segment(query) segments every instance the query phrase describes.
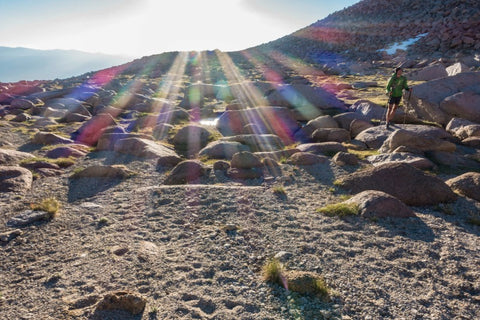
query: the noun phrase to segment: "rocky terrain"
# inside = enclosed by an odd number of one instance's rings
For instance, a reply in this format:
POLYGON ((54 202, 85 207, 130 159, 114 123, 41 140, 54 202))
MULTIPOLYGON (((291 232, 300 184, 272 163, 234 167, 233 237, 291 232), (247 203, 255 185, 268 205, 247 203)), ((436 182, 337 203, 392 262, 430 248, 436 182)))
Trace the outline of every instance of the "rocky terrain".
POLYGON ((420 60, 424 59, 429 60, 443 58, 471 59, 473 55, 478 54, 480 43, 480 11, 477 0, 457 0, 427 1, 403 0, 394 2, 386 0, 365 0, 343 10, 333 13, 326 18, 292 34, 259 47, 258 49, 265 52, 278 51, 310 62, 327 64, 332 62, 348 64, 376 60, 381 60, 384 50, 396 43, 400 43, 421 36, 418 40, 408 47, 397 52, 398 55, 420 60))
MULTIPOLYGON (((0 317, 7 319, 472 319, 480 315, 479 251, 480 219, 480 61, 467 42, 444 51, 440 45, 438 58, 414 57, 415 51, 383 55, 364 61, 347 58, 317 61, 291 56, 288 48, 276 51, 260 47, 238 52, 173 52, 137 59, 127 64, 62 80, 0 83, 0 317), (393 67, 402 64, 414 93, 406 93, 389 130, 384 125, 386 97, 384 91, 393 67), (273 261, 283 265, 276 282, 265 281, 265 268, 273 261), (321 292, 320 283, 329 287, 321 292)), ((389 1, 363 1, 313 25, 326 25, 339 21, 364 21, 382 11, 388 17, 389 1)), ((456 24, 470 1, 447 2, 451 12, 439 5, 430 10, 433 21, 443 16, 445 25, 456 24)), ((321 59, 335 56, 341 37, 336 32, 326 41, 333 49, 321 59)), ((424 12, 424 3, 412 5, 412 12, 424 12)), ((305 56, 313 57, 313 49, 302 43, 305 56)), ((390 40, 399 41, 416 34, 404 34, 400 38, 392 34, 390 40)), ((375 40, 367 50, 378 50, 375 40)))

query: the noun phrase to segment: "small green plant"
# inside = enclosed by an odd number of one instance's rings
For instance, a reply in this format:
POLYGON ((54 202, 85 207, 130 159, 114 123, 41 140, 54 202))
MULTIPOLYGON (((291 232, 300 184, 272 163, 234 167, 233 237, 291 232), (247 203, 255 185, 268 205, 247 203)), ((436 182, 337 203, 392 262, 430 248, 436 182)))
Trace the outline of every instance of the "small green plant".
POLYGON ((379 154, 379 151, 375 149, 363 150, 356 150, 352 148, 348 148, 348 152, 355 155, 355 156, 361 160, 363 160, 370 156, 379 154))
POLYGON ((345 201, 351 198, 351 195, 345 194, 343 194, 339 196, 339 198, 341 201, 345 201))
POLYGON ((317 209, 317 212, 322 213, 328 216, 336 216, 343 217, 353 215, 358 215, 359 213, 359 206, 356 204, 349 204, 342 202, 343 203, 331 204, 321 208, 317 209))
POLYGON ((25 165, 38 162, 44 162, 58 165, 59 167, 64 168, 68 167, 74 164, 75 163, 75 159, 71 157, 67 158, 59 158, 55 159, 42 157, 33 157, 35 158, 30 158, 24 159, 20 161, 20 165, 25 165))
POLYGON ((288 160, 289 159, 285 156, 282 156, 281 158, 280 156, 279 163, 284 164, 286 164, 288 160))
POLYGON ((40 203, 32 204, 31 205, 31 209, 34 210, 43 211, 48 213, 50 218, 51 218, 55 217, 58 212, 60 208, 60 204, 59 201, 54 198, 49 198, 43 199, 40 203))
POLYGON ((435 209, 436 209, 441 212, 448 215, 453 215, 455 214, 452 205, 448 204, 440 203, 442 204, 438 204, 435 209))
POLYGON ((334 181, 333 184, 333 185, 337 187, 341 187, 343 185, 343 181, 338 179, 334 181))
POLYGON ((262 276, 265 281, 280 284, 282 284, 282 275, 285 271, 284 267, 277 258, 273 258, 269 260, 268 260, 262 268, 262 276))
POLYGON ((66 168, 71 166, 75 164, 75 159, 71 157, 67 158, 59 158, 54 160, 53 163, 57 164, 58 166, 62 168, 66 168))
POLYGON ((319 294, 323 297, 328 297, 330 293, 331 290, 326 283, 323 278, 318 278, 313 281, 315 281, 314 285, 315 289, 315 292, 319 294))
POLYGON ((101 217, 98 222, 99 225, 108 225, 110 221, 109 220, 109 219, 105 217, 101 217))
POLYGON ((480 226, 480 216, 474 216, 472 217, 471 217, 467 219, 467 223, 477 226, 480 226))
POLYGON ((86 168, 83 167, 78 167, 73 170, 73 175, 79 174, 81 172, 86 168))
POLYGON ((274 194, 281 196, 286 196, 286 192, 283 186, 281 185, 274 185, 272 189, 274 194))

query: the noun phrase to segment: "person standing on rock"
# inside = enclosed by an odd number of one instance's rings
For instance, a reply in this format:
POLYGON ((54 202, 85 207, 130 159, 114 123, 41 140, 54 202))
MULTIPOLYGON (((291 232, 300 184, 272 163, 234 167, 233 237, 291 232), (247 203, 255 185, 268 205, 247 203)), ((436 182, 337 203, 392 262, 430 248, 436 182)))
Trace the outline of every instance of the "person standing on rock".
POLYGON ((389 96, 388 107, 386 115, 386 129, 389 129, 389 124, 393 117, 396 109, 397 109, 400 103, 404 89, 410 92, 412 91, 412 88, 409 88, 407 84, 407 80, 405 76, 403 76, 403 71, 401 67, 397 67, 394 73, 390 79, 387 85, 386 90, 386 94, 389 96))

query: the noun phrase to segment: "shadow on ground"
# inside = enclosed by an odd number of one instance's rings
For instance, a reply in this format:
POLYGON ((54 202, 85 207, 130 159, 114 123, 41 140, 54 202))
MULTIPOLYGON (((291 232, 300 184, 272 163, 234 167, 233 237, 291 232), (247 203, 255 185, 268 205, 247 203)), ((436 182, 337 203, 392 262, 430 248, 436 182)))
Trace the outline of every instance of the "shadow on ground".
POLYGON ((80 199, 88 198, 94 196, 100 192, 105 191, 117 185, 123 181, 122 179, 95 178, 80 178, 78 179, 70 179, 69 182, 68 198, 68 202, 73 202, 80 199))

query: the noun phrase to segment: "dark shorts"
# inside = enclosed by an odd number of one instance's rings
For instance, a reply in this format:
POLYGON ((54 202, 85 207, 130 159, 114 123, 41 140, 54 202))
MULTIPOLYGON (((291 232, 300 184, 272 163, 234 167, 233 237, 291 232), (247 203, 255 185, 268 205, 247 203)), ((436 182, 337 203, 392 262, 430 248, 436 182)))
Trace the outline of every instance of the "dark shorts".
POLYGON ((395 97, 391 96, 389 99, 388 104, 390 104, 399 105, 402 97, 401 96, 399 97, 395 97))

